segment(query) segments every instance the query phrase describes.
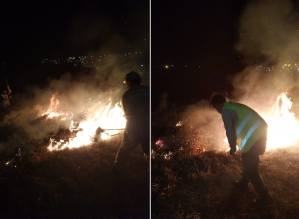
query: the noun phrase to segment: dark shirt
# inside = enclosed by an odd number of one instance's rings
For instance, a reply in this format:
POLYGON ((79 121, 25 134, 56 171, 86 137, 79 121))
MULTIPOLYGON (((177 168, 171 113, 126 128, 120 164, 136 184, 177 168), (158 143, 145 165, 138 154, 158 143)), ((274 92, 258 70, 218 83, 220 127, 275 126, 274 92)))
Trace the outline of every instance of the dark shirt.
POLYGON ((147 86, 138 85, 133 87, 124 93, 122 97, 122 102, 125 115, 127 121, 127 125, 126 129, 128 130, 131 129, 135 129, 133 130, 140 128, 140 126, 148 126, 149 124, 149 101, 150 103, 149 95, 150 97, 149 91, 149 87, 147 86))

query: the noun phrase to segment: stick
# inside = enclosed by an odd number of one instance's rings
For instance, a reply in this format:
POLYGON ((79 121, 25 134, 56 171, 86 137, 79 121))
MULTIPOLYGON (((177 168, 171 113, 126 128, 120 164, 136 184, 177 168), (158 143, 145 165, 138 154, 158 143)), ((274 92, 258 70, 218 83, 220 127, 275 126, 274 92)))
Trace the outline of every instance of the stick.
POLYGON ((97 134, 95 135, 100 135, 98 134, 103 133, 107 131, 111 131, 116 130, 114 131, 120 130, 124 130, 124 128, 120 129, 121 128, 116 128, 104 129, 100 127, 98 127, 95 133, 97 134))
POLYGON ((105 131, 102 133, 104 133, 110 136, 114 136, 119 134, 121 133, 111 134, 110 134, 105 131))

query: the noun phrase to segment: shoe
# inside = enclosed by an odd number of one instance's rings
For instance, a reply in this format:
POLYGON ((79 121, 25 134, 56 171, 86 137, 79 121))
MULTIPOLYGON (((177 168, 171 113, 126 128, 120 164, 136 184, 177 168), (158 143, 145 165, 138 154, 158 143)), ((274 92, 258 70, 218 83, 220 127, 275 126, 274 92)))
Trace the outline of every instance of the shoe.
POLYGON ((243 192, 248 192, 249 190, 248 183, 247 183, 240 181, 234 181, 236 182, 232 182, 232 187, 237 189, 243 192))
POLYGON ((255 202, 255 204, 258 206, 265 206, 270 205, 273 201, 273 199, 271 195, 270 194, 266 194, 268 195, 258 198, 255 202))

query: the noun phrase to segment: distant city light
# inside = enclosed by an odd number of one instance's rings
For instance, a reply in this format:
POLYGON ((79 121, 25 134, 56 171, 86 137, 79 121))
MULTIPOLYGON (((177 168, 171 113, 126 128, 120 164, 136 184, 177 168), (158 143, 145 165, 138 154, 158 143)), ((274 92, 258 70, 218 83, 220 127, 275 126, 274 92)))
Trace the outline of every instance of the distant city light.
MULTIPOLYGON (((71 56, 67 57, 64 59, 52 59, 44 58, 40 61, 44 64, 48 63, 57 64, 71 64, 74 66, 84 65, 88 65, 89 67, 94 66, 92 67, 99 68, 95 65, 100 64, 101 64, 101 61, 106 60, 109 62, 110 57, 116 57, 121 58, 125 57, 130 56, 132 57, 137 56, 142 53, 141 51, 139 52, 135 51, 137 52, 132 52, 120 54, 108 54, 106 55, 104 54, 97 56, 90 55, 86 56, 79 56, 75 57, 71 56), (99 61, 97 62, 95 62, 94 59, 97 60, 99 61)), ((137 63, 142 67, 144 67, 144 64, 137 63)), ((110 61, 109 65, 111 63, 110 61)))

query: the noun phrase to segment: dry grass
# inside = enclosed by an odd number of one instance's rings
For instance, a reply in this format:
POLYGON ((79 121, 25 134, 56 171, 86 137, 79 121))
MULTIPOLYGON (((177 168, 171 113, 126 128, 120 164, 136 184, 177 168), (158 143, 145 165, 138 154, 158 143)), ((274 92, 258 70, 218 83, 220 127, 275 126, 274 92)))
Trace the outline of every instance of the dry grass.
MULTIPOLYGON (((111 172, 112 165, 121 140, 121 136, 115 136, 111 140, 98 142, 90 146, 77 149, 49 152, 46 148, 46 142, 36 142, 38 150, 28 154, 20 158, 16 157, 9 165, 5 163, 13 157, 2 158, 0 178, 1 183, 0 194, 1 205, 0 206, 0 218, 110 218, 148 218, 149 212, 149 163, 144 159, 140 149, 136 148, 130 159, 126 170, 123 176, 117 176, 111 172)), ((27 145, 24 142, 23 149, 27 145)))
MULTIPOLYGON (((266 218, 277 219, 287 219, 298 218, 299 210, 299 188, 298 184, 299 174, 299 154, 298 145, 287 148, 268 151, 260 157, 260 172, 274 200, 274 202, 269 207, 256 206, 254 201, 258 196, 251 185, 248 193, 242 193, 232 188, 231 183, 240 179, 241 169, 241 155, 239 151, 235 156, 231 156, 224 150, 222 142, 226 135, 216 138, 223 129, 223 125, 220 126, 216 118, 207 116, 203 122, 197 122, 196 117, 203 114, 199 107, 189 113, 190 116, 189 123, 184 123, 182 128, 175 133, 171 133, 170 131, 158 132, 159 127, 170 126, 178 120, 178 115, 172 112, 164 112, 167 120, 159 119, 152 121, 155 125, 152 131, 152 143, 153 153, 151 159, 151 214, 152 218, 213 219, 262 219, 266 218), (155 142, 158 136, 162 138, 168 146, 164 148, 156 147, 155 142), (173 152, 170 156, 166 156, 169 152, 173 152)), ((163 111, 159 116, 163 118, 163 111)))
POLYGON ((239 153, 233 157, 224 152, 209 151, 193 154, 191 150, 178 151, 173 154, 171 159, 167 160, 162 156, 156 155, 152 160, 152 218, 260 218, 297 218, 299 211, 299 203, 298 199, 299 189, 298 185, 299 169, 299 158, 298 145, 289 148, 273 150, 265 153, 265 155, 261 156, 260 172, 274 199, 274 203, 270 206, 261 208, 255 205, 253 201, 258 197, 251 186, 249 193, 243 194, 239 193, 231 188, 231 182, 239 179, 241 171, 240 165, 241 161, 239 153))

